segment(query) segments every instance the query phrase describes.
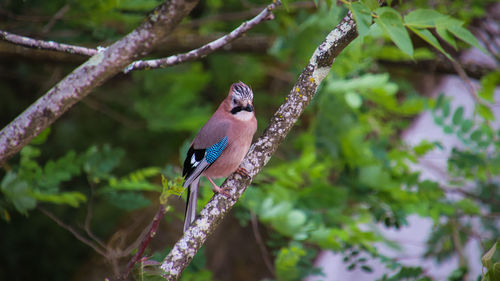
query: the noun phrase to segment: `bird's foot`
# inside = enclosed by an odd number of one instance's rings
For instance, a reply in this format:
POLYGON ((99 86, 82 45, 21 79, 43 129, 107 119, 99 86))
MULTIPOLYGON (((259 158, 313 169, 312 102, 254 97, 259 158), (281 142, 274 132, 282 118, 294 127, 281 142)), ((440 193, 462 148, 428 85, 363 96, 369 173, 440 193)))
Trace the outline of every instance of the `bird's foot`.
POLYGON ((241 167, 239 167, 235 172, 241 175, 241 176, 250 178, 251 177, 249 173, 245 168, 241 167))
POLYGON ((225 196, 228 198, 233 198, 229 191, 230 189, 230 187, 221 187, 223 188, 216 186, 216 189, 214 186, 214 192, 216 192, 225 196))
POLYGON ((221 194, 229 198, 232 198, 232 195, 229 193, 230 187, 222 187, 222 188, 215 184, 211 178, 207 177, 209 181, 212 185, 214 193, 215 192, 221 194))

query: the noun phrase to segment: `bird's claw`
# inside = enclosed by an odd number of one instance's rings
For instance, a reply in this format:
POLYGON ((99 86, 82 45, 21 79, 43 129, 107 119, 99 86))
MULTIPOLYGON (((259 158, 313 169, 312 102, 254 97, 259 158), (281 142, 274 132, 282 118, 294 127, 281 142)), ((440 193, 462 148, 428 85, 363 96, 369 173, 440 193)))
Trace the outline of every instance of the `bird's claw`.
POLYGON ((241 175, 241 176, 250 178, 251 177, 249 173, 245 168, 241 167, 239 167, 235 172, 241 175))
POLYGON ((222 188, 217 186, 217 188, 214 187, 214 191, 220 194, 225 196, 225 197, 233 199, 231 198, 233 198, 229 191, 230 189, 230 187, 222 187, 222 188))

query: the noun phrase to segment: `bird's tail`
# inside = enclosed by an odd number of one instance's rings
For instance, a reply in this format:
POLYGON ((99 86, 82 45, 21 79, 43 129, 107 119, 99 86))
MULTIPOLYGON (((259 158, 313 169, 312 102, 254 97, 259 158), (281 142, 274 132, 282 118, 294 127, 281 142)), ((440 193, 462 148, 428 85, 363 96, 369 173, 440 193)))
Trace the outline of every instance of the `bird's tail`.
POLYGON ((187 197, 186 209, 184 227, 184 232, 186 231, 195 219, 196 215, 196 210, 198 194, 198 190, 200 178, 201 177, 197 177, 196 179, 192 181, 189 187, 187 197))

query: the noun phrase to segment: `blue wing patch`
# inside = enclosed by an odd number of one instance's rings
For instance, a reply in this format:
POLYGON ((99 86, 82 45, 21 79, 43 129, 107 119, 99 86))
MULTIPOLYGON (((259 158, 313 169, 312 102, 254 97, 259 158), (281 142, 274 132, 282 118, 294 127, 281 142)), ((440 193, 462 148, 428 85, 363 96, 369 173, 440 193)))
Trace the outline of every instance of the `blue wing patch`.
POLYGON ((217 143, 206 149, 206 161, 210 164, 211 164, 216 161, 216 160, 221 154, 226 147, 227 145, 228 139, 226 135, 224 138, 223 138, 217 143))

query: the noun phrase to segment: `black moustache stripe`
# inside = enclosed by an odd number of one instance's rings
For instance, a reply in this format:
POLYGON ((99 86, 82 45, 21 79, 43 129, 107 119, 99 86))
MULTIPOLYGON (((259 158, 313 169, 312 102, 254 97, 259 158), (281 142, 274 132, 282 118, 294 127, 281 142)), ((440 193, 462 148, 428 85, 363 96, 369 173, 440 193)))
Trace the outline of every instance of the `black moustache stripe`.
POLYGON ((253 110, 253 107, 250 105, 249 105, 245 107, 241 106, 237 106, 232 109, 231 108, 231 113, 234 114, 238 113, 239 112, 244 110, 250 112, 254 111, 253 110))

